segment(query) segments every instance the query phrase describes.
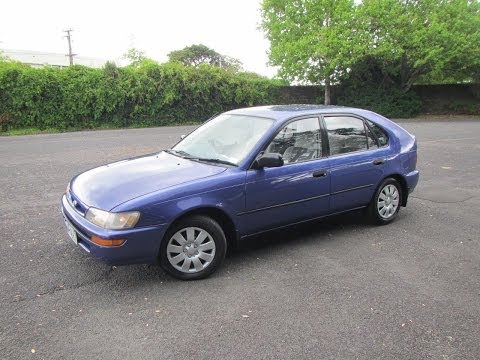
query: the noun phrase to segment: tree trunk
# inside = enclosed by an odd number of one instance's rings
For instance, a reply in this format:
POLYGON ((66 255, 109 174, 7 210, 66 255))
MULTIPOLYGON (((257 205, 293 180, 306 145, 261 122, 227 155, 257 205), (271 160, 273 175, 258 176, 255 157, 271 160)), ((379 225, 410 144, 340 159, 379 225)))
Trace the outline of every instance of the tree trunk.
POLYGON ((400 68, 400 85, 401 89, 405 92, 409 90, 405 90, 411 74, 411 70, 408 63, 407 58, 404 54, 401 59, 400 68))
POLYGON ((325 100, 324 104, 326 105, 330 105, 331 103, 331 86, 329 77, 328 75, 325 79, 325 100))

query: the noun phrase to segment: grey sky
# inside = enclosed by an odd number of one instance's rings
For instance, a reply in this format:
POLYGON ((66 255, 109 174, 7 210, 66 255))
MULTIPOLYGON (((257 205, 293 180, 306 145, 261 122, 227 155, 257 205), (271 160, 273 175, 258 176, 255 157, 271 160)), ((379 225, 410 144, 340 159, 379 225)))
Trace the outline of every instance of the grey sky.
POLYGON ((33 50, 51 52, 66 53, 68 47, 61 31, 69 27, 73 28, 73 50, 79 55, 118 60, 125 51, 132 46, 146 52, 147 56, 159 61, 165 61, 168 52, 196 43, 202 43, 223 54, 237 58, 243 62, 246 70, 254 71, 267 76, 273 76, 276 71, 266 65, 269 44, 258 26, 260 22, 260 0, 159 0, 155 1, 137 0, 128 2, 92 0, 73 1, 57 0, 17 0, 2 2, 0 29, 0 48, 33 50))

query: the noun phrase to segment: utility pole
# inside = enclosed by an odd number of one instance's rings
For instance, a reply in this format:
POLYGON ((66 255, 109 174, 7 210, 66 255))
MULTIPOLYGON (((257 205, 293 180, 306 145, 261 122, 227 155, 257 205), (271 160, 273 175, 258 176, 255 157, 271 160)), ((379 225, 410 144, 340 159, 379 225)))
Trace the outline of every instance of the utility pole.
POLYGON ((67 34, 67 35, 63 37, 66 37, 68 42, 69 53, 66 55, 64 55, 69 57, 69 61, 70 65, 73 65, 73 57, 77 54, 73 54, 72 52, 71 39, 71 32, 74 30, 72 29, 68 29, 62 32, 68 33, 67 34))

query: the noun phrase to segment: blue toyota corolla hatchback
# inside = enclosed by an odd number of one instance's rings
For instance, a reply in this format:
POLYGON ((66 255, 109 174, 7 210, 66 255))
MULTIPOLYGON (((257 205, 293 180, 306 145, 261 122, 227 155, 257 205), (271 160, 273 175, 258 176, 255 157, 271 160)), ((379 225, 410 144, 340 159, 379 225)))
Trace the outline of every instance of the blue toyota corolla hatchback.
POLYGON ((418 183, 419 173, 416 168, 417 148, 415 137, 393 122, 375 113, 361 109, 307 105, 255 107, 230 111, 209 120, 170 149, 152 155, 120 161, 87 171, 72 179, 62 200, 63 214, 68 233, 75 243, 87 253, 110 264, 152 263, 159 262, 168 273, 180 279, 197 279, 207 277, 222 263, 228 246, 233 246, 246 237, 274 229, 355 209, 365 208, 374 223, 385 224, 396 218, 401 206, 406 206, 408 197, 418 183))

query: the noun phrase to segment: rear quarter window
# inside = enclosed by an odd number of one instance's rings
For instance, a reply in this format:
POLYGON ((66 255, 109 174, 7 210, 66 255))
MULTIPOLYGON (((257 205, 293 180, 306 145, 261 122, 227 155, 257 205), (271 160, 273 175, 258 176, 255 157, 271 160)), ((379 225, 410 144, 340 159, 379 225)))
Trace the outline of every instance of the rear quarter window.
POLYGON ((377 138, 379 143, 379 145, 380 147, 385 146, 388 144, 388 136, 384 130, 380 127, 374 123, 369 120, 367 120, 367 122, 370 128, 377 138))
POLYGON ((367 134, 365 130, 365 126, 363 120, 354 117, 346 116, 329 116, 324 118, 329 141, 330 155, 336 155, 366 150, 368 149, 367 140, 367 134))

